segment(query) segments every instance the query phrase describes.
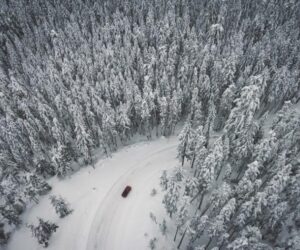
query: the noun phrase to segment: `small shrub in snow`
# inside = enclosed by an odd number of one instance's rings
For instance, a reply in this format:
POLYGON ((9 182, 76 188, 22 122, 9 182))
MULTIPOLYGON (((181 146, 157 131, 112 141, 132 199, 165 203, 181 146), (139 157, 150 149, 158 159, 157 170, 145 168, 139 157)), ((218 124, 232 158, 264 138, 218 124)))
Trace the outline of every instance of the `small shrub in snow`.
POLYGON ((63 198, 54 196, 50 196, 51 203, 55 209, 56 213, 62 218, 66 216, 72 212, 73 210, 69 208, 68 204, 66 202, 63 198))
POLYGON ((38 226, 30 225, 28 226, 31 230, 33 237, 35 237, 38 241, 39 244, 43 245, 43 247, 48 247, 49 242, 48 244, 50 238, 54 231, 55 232, 58 227, 57 225, 48 221, 45 221, 40 218, 39 217, 39 222, 38 226))
POLYGON ((168 186, 169 179, 168 181, 168 179, 166 170, 164 170, 161 177, 160 178, 160 185, 163 191, 167 190, 168 186))
POLYGON ((160 232, 161 230, 162 235, 166 235, 167 228, 166 221, 167 220, 163 219, 162 223, 159 224, 160 232))
POLYGON ((9 233, 5 232, 4 228, 4 224, 2 223, 0 223, 0 245, 5 244, 8 242, 9 237, 9 233))
POLYGON ((157 238, 155 237, 151 239, 149 243, 149 248, 152 250, 156 249, 157 238))
POLYGON ((157 225, 157 220, 155 215, 151 212, 150 213, 150 217, 157 225))
POLYGON ((157 193, 157 191, 154 187, 151 191, 151 196, 155 196, 157 193))

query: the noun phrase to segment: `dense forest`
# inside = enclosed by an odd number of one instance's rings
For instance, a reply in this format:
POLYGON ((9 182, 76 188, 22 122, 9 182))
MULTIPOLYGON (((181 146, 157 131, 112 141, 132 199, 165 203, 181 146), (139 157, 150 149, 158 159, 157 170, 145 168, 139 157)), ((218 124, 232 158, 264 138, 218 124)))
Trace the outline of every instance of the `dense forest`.
POLYGON ((179 247, 185 246, 190 249, 300 249, 300 116, 295 107, 300 98, 300 1, 292 0, 193 0, 3 0, 0 6, 0 237, 0 244, 5 244, 11 232, 21 224, 20 216, 28 205, 50 190, 47 179, 56 175, 62 179, 72 171, 71 162, 82 160, 86 164, 93 164, 92 150, 98 148, 108 155, 136 134, 141 134, 149 139, 159 135, 171 136, 180 120, 185 123, 179 137, 178 156, 181 166, 172 173, 163 173, 161 183, 166 192, 163 202, 170 216, 177 226, 175 238, 179 247), (212 133, 220 133, 220 138, 212 140, 212 133), (270 125, 266 125, 271 113, 274 119, 270 125))

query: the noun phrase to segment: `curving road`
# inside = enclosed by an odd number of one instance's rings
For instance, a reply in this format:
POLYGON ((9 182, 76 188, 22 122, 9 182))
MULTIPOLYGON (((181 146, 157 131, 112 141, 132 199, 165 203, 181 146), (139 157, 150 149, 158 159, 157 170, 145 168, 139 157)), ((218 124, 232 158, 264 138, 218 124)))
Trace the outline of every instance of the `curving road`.
MULTIPOLYGON (((162 138, 152 142, 135 144, 124 148, 114 154, 112 158, 101 160, 96 164, 95 170, 89 167, 81 170, 67 180, 61 181, 56 179, 52 180, 53 189, 52 194, 60 195, 66 198, 74 210, 73 214, 64 219, 59 219, 49 204, 48 197, 44 197, 39 204, 28 211, 24 216, 24 220, 28 223, 35 223, 37 216, 56 222, 59 226, 59 230, 51 238, 49 249, 62 250, 68 249, 77 250, 140 250, 147 249, 150 238, 158 235, 158 226, 151 221, 149 214, 152 212, 159 217, 164 217, 164 210, 161 203, 161 195, 159 187, 159 180, 162 170, 172 168, 177 165, 176 153, 177 139, 173 137, 168 139, 162 138), (127 184, 132 185, 132 190, 126 199, 121 197, 121 193, 127 184), (153 197, 149 194, 154 187, 158 190, 158 194, 153 197)), ((42 249, 31 236, 27 228, 20 228, 13 236, 8 248, 10 250, 27 250, 42 249)))

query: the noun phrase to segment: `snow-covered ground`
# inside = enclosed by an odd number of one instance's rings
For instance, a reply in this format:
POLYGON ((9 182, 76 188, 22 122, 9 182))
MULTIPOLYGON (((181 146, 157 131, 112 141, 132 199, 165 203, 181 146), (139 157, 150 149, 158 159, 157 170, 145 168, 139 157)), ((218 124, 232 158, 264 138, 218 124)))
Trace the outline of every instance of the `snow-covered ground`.
MULTIPOLYGON (((102 159, 97 162, 94 169, 90 167, 83 168, 69 178, 62 180, 54 178, 49 181, 53 188, 50 194, 41 198, 40 203, 27 210, 23 217, 24 224, 37 224, 37 216, 55 223, 59 226, 57 232, 53 234, 50 240, 49 250, 139 250, 148 249, 149 242, 152 237, 159 237, 158 249, 171 249, 170 241, 160 235, 158 226, 150 218, 149 213, 153 212, 160 221, 165 215, 165 211, 161 202, 162 194, 159 185, 159 178, 163 170, 175 167, 178 163, 176 156, 177 137, 169 138, 163 138, 150 142, 141 142, 124 148, 113 154, 111 158, 102 159), (49 195, 60 195, 68 201, 74 212, 64 219, 60 219, 50 204, 49 195), (126 199, 122 198, 121 193, 126 185, 132 185, 132 190, 126 199), (150 195, 152 188, 157 188, 158 193, 154 196, 150 195)), ((30 229, 23 226, 15 232, 7 248, 9 250, 32 250, 43 249, 31 235, 30 229)))

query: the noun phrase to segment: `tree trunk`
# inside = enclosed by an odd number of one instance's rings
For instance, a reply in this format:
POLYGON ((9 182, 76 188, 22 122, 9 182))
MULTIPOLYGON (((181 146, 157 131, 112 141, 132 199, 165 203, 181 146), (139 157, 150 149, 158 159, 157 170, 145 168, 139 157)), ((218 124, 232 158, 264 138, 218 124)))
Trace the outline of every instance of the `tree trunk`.
POLYGON ((186 234, 188 228, 187 226, 183 234, 177 247, 177 249, 180 249, 180 247, 186 234))
POLYGON ((186 153, 187 143, 185 140, 184 147, 184 151, 182 155, 182 167, 184 164, 185 157, 186 153))
POLYGON ((149 137, 149 141, 152 137, 150 124, 148 124, 148 129, 149 137))
POLYGON ((212 236, 206 245, 204 249, 207 250, 208 249, 210 244, 211 244, 212 240, 212 236))
POLYGON ((156 127, 155 125, 156 129, 156 137, 160 136, 159 135, 158 131, 159 123, 157 119, 157 117, 156 110, 154 110, 155 117, 156 127))
POLYGON ((194 177, 196 177, 197 171, 197 169, 195 169, 194 173, 194 177))
POLYGON ((202 211, 201 216, 203 216, 207 211, 210 207, 211 206, 207 205, 203 212, 202 211))
POLYGON ((216 179, 216 182, 218 180, 220 175, 222 171, 222 167, 224 166, 221 166, 219 171, 218 172, 216 179))
POLYGON ((243 166, 239 171, 237 177, 236 176, 236 181, 238 181, 243 171, 243 166))
POLYGON ((192 160, 191 167, 192 168, 193 168, 195 160, 196 157, 194 156, 196 155, 195 152, 192 160))
POLYGON ((202 211, 201 210, 201 209, 204 197, 205 192, 202 193, 204 194, 202 194, 198 208, 198 210, 202 211))
POLYGON ((177 235, 180 227, 178 226, 177 226, 174 238, 173 240, 176 241, 177 235))
POLYGON ((201 191, 200 191, 192 198, 191 203, 200 195, 201 191))

